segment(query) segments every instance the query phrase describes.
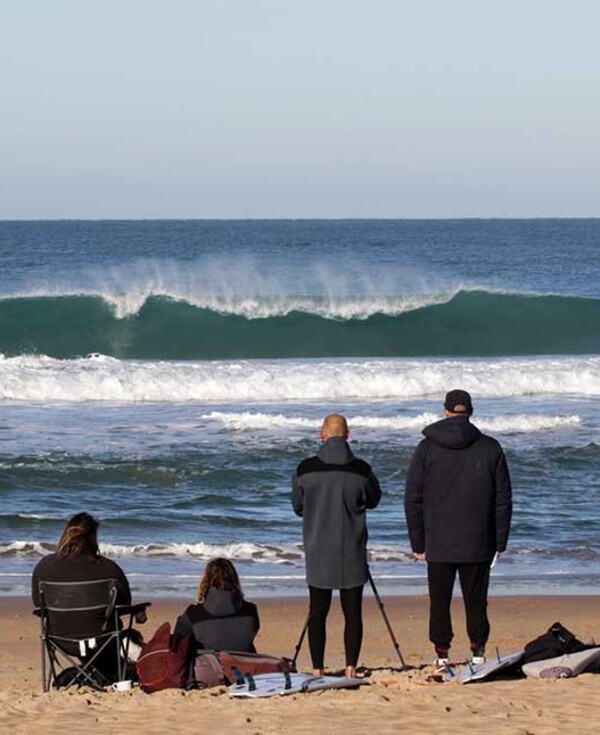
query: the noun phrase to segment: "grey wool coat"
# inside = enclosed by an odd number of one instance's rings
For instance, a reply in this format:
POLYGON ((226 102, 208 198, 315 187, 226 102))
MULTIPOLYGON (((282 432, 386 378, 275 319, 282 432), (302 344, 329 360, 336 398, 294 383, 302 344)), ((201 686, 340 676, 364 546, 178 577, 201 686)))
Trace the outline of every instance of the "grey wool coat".
POLYGON ((343 438, 334 437, 324 441, 317 456, 308 458, 299 464, 293 476, 292 503, 295 513, 303 518, 303 533, 306 563, 306 578, 309 586, 327 589, 345 589, 364 585, 368 579, 367 560, 367 536, 366 511, 377 506, 381 497, 380 486, 368 463, 356 458, 343 438))

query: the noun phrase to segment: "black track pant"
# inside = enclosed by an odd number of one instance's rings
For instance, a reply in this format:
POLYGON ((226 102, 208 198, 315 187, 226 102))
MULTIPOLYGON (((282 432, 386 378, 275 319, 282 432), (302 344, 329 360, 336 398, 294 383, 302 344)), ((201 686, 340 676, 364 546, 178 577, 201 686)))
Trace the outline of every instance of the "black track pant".
MULTIPOLYGON (((346 666, 356 666, 361 648, 363 634, 362 613, 362 604, 363 586, 340 590, 340 600, 345 620, 344 637, 346 666)), ((326 620, 330 608, 332 596, 332 590, 309 586, 310 598, 310 611, 308 631, 311 656, 314 669, 324 669, 324 655, 326 639, 326 620)))
POLYGON ((450 608, 455 577, 458 571, 465 609, 467 632, 473 649, 485 645, 489 636, 490 626, 487 614, 487 601, 490 571, 490 561, 480 563, 448 563, 428 562, 428 576, 430 603, 430 623, 429 632, 431 641, 437 649, 449 649, 453 636, 450 608))

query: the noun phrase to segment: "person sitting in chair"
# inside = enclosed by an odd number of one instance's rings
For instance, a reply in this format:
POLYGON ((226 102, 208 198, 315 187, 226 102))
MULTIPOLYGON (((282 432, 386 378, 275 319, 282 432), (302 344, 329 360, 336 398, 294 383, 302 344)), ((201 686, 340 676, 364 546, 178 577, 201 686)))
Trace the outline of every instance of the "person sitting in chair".
POLYGON ((223 558, 215 558, 208 562, 198 590, 198 602, 189 606, 176 622, 174 634, 189 635, 195 640, 197 649, 226 650, 255 653, 254 640, 260 628, 259 616, 256 605, 244 599, 237 571, 231 562, 223 558))
MULTIPOLYGON (((122 569, 113 561, 100 554, 97 537, 99 522, 87 513, 83 512, 75 515, 67 522, 56 551, 40 560, 33 571, 32 580, 32 598, 36 610, 42 606, 42 594, 40 584, 45 583, 82 583, 109 580, 113 580, 116 588, 115 606, 131 606, 131 594, 128 581, 122 569)), ((98 620, 98 608, 88 610, 77 605, 75 610, 52 615, 52 635, 64 638, 63 646, 67 653, 84 661, 94 655, 93 649, 89 650, 77 644, 77 640, 85 640, 93 629, 107 632, 116 629, 115 618, 98 620)), ((96 667, 110 679, 114 674, 116 655, 113 647, 112 651, 108 649, 96 660, 96 667)), ((128 635, 130 639, 127 648, 129 658, 135 658, 134 650, 138 652, 143 637, 137 631, 129 630, 128 635)), ((135 616, 138 624, 146 621, 145 605, 135 616)), ((119 619, 118 628, 122 627, 119 619)))
MULTIPOLYGON (((131 605, 131 594, 128 581, 122 569, 113 561, 100 555, 97 537, 99 522, 87 513, 83 512, 75 515, 67 522, 55 553, 45 556, 35 567, 32 577, 32 600, 37 609, 40 605, 39 583, 43 581, 56 582, 82 582, 114 578, 117 585, 117 605, 131 605)), ((70 628, 70 633, 77 632, 70 628)))

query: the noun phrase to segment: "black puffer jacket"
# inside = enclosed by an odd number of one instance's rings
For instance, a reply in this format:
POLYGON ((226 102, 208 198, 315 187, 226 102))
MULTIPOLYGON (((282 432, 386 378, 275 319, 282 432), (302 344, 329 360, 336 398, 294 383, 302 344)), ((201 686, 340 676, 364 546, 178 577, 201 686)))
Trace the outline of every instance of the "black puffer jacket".
POLYGON ((299 465, 293 478, 292 503, 295 513, 303 517, 303 535, 306 560, 306 575, 308 584, 317 588, 338 589, 362 586, 367 580, 367 538, 366 511, 376 507, 381 497, 380 486, 368 463, 354 457, 347 443, 343 438, 333 437, 323 443, 317 456, 305 460, 299 465))
POLYGON ((406 480, 405 511, 410 541, 414 553, 425 552, 427 560, 433 562, 475 563, 491 560, 496 551, 501 552, 506 548, 510 526, 512 507, 510 478, 504 454, 497 440, 483 434, 464 415, 440 420, 422 430, 426 438, 419 443, 411 462, 406 480))
POLYGON ((224 650, 248 652, 256 652, 253 641, 260 627, 258 612, 255 604, 246 601, 238 592, 223 590, 209 589, 204 602, 190 605, 176 622, 175 633, 189 635, 194 638, 198 649, 224 650))

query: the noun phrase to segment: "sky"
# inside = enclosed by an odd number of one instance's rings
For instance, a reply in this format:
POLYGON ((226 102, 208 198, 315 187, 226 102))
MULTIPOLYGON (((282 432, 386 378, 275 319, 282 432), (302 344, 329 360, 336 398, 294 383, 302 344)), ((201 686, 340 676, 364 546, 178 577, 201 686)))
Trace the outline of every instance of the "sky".
POLYGON ((111 218, 362 218, 600 216, 600 55, 597 50, 600 7, 597 1, 371 0, 102 0, 3 0, 0 4, 0 219, 111 218))

